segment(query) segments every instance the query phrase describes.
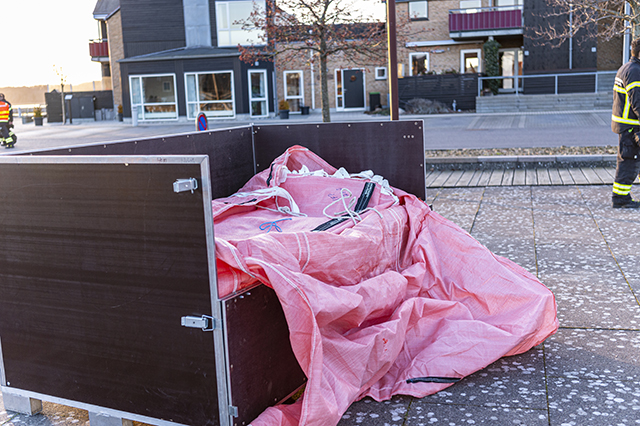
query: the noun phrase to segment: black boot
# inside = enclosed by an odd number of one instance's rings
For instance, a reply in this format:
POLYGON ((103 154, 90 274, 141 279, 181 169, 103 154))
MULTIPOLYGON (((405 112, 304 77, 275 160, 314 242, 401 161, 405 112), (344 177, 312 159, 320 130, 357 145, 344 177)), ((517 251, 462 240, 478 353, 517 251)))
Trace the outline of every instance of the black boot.
POLYGON ((625 196, 614 194, 612 196, 612 208, 632 208, 636 209, 640 208, 640 201, 633 200, 633 198, 629 195, 625 196))

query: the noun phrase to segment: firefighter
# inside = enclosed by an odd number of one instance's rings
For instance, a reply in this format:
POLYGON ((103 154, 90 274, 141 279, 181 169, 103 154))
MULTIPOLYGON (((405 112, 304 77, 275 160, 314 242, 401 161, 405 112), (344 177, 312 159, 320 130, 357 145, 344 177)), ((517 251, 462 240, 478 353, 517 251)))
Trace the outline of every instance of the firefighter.
POLYGON ((0 137, 1 145, 7 148, 13 148, 17 140, 16 134, 11 130, 14 127, 13 122, 13 114, 11 104, 4 99, 4 94, 0 93, 0 137))
POLYGON ((612 203, 613 208, 640 208, 640 201, 634 200, 630 194, 633 183, 640 171, 640 142, 638 135, 640 128, 640 39, 636 39, 631 42, 631 59, 619 69, 616 75, 613 91, 612 130, 619 135, 619 140, 616 175, 613 186, 612 203))

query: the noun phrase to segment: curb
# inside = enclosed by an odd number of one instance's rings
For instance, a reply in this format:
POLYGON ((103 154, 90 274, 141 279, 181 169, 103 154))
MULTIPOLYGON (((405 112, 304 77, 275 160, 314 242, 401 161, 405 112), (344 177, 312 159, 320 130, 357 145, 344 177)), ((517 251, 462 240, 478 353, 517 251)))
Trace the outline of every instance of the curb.
POLYGON ((505 169, 560 168, 589 167, 616 167, 617 156, 612 154, 606 155, 540 155, 518 156, 489 156, 467 157, 427 157, 425 163, 428 170, 471 170, 494 169, 505 169))

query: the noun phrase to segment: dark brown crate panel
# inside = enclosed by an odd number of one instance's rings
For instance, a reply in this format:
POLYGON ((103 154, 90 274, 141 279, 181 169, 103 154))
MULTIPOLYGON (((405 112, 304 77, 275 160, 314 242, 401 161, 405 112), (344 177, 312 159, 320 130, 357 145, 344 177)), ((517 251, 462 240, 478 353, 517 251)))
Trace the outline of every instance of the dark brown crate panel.
POLYGON ((252 131, 252 127, 240 127, 242 128, 227 129, 162 137, 114 142, 41 150, 27 153, 37 155, 88 155, 92 156, 115 155, 119 156, 126 155, 208 155, 211 169, 212 198, 219 198, 229 196, 239 189, 255 174, 252 131))
POLYGON ((299 365, 291 348, 287 323, 276 293, 269 287, 261 285, 225 302, 225 309, 232 403, 238 408, 239 417, 232 419, 235 426, 247 425, 268 407, 282 400, 290 395, 306 382, 306 377, 299 365))
POLYGON ((200 164, 4 164, 0 168, 0 331, 7 386, 179 423, 197 425, 219 424, 219 416, 213 334, 181 327, 181 316, 212 314, 203 197, 200 191, 175 194, 171 185, 177 178, 200 177, 200 164))
POLYGON ((386 122, 334 123, 261 126, 256 124, 254 134, 257 172, 267 169, 272 161, 292 145, 300 145, 308 148, 336 168, 343 167, 350 173, 356 173, 366 170, 371 170, 387 179, 391 185, 424 199, 426 193, 425 186, 424 161, 423 121, 396 121, 386 122))

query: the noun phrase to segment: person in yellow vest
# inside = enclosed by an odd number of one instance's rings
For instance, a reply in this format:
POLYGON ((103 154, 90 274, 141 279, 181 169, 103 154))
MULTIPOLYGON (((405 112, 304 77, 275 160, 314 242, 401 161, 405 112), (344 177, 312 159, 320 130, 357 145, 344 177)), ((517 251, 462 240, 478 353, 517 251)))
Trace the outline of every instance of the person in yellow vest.
POLYGON ((640 119, 640 39, 634 39, 631 44, 631 59, 620 67, 616 74, 613 92, 612 123, 612 132, 619 134, 619 141, 616 173, 613 186, 612 203, 612 208, 640 208, 640 201, 634 200, 630 194, 634 182, 640 170, 640 147, 639 143, 640 119))
POLYGON ((7 148, 13 148, 17 140, 17 136, 15 134, 12 130, 13 126, 13 114, 11 104, 5 100, 4 94, 0 93, 0 139, 1 145, 7 148))

